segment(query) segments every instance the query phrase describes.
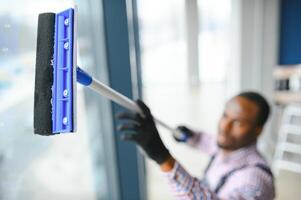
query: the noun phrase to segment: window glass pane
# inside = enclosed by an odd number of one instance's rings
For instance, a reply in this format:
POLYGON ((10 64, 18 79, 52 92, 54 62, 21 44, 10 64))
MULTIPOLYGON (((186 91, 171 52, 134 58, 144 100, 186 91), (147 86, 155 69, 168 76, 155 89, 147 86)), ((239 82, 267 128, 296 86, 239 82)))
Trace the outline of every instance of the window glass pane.
POLYGON ((203 82, 221 82, 225 81, 226 75, 226 70, 230 62, 230 28, 231 6, 231 0, 204 0, 198 2, 200 23, 199 36, 199 50, 200 80, 203 82))
MULTIPOLYGON (((95 152, 91 145, 93 138, 90 133, 97 130, 97 125, 87 128, 87 121, 91 120, 86 112, 86 105, 89 105, 89 100, 84 98, 83 88, 79 87, 77 99, 78 132, 74 133, 54 136, 41 136, 33 134, 33 108, 35 63, 37 24, 38 14, 44 12, 60 12, 74 5, 74 0, 47 0, 42 1, 34 0, 23 1, 19 0, 4 1, 0 0, 0 120, 0 199, 11 200, 47 200, 84 199, 91 200, 99 198, 104 200, 107 193, 106 188, 105 169, 103 163, 95 164, 95 157, 102 157, 103 151, 95 152)), ((84 55, 94 55, 94 48, 86 48, 83 55, 79 54, 79 59, 82 63, 93 62, 94 57, 84 55)), ((79 15, 83 15, 79 25, 79 30, 88 20, 87 9, 79 10, 79 15)), ((89 36, 80 33, 78 40, 82 42, 79 51, 85 44, 89 43, 89 36)), ((81 7, 88 6, 90 1, 81 2, 81 7)))
POLYGON ((141 39, 143 75, 143 84, 146 86, 156 84, 175 84, 184 83, 187 81, 186 70, 186 52, 184 14, 184 7, 185 5, 183 0, 164 0, 166 1, 155 0, 151 1, 148 0, 144 1, 138 1, 138 10, 140 21, 139 20, 140 25, 141 39), (166 74, 171 74, 172 71, 172 76, 166 76, 166 74))

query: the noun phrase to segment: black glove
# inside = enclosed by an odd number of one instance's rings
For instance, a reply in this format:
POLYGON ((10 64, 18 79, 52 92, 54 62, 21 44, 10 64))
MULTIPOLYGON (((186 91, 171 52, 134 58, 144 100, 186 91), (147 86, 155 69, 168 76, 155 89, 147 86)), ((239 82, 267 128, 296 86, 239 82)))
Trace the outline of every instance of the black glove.
POLYGON ((118 127, 118 131, 122 131, 121 139, 126 140, 132 141, 138 144, 144 151, 148 156, 159 164, 162 163, 170 158, 170 154, 168 150, 164 145, 160 137, 154 121, 150 110, 141 100, 137 100, 136 102, 138 106, 139 106, 143 113, 144 117, 140 116, 138 113, 128 112, 122 112, 117 115, 117 119, 122 120, 126 120, 118 127))
POLYGON ((173 135, 174 139, 178 142, 185 142, 194 135, 194 132, 185 126, 178 126, 177 129, 183 134, 179 135, 173 135))

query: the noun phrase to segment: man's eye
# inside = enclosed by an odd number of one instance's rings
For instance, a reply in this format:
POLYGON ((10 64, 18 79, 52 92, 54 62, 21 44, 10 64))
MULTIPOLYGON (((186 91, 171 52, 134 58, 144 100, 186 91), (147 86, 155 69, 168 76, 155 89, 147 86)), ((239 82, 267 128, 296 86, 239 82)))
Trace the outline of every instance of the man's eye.
POLYGON ((241 121, 237 120, 235 120, 234 123, 235 125, 240 126, 242 124, 241 121))

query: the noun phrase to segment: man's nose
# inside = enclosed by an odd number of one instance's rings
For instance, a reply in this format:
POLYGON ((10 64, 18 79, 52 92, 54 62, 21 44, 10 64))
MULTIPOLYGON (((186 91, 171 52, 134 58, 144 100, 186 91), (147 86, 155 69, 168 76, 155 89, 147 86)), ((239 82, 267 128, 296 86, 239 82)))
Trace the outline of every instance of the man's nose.
POLYGON ((222 128, 224 133, 228 133, 231 129, 232 128, 232 124, 231 120, 226 120, 228 119, 224 120, 224 123, 222 123, 222 128))

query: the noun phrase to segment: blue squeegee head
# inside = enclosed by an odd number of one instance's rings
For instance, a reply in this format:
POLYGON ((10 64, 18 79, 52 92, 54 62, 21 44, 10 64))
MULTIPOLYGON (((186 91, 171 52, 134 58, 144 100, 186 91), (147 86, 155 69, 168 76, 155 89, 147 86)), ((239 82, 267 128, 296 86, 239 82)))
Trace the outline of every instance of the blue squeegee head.
POLYGON ((74 8, 69 9, 64 11, 57 14, 56 13, 55 22, 54 53, 53 58, 53 74, 52 97, 52 133, 55 134, 73 132, 74 130, 74 121, 73 117, 74 111, 73 107, 74 99, 74 82, 74 64, 73 55, 74 47, 74 8))

